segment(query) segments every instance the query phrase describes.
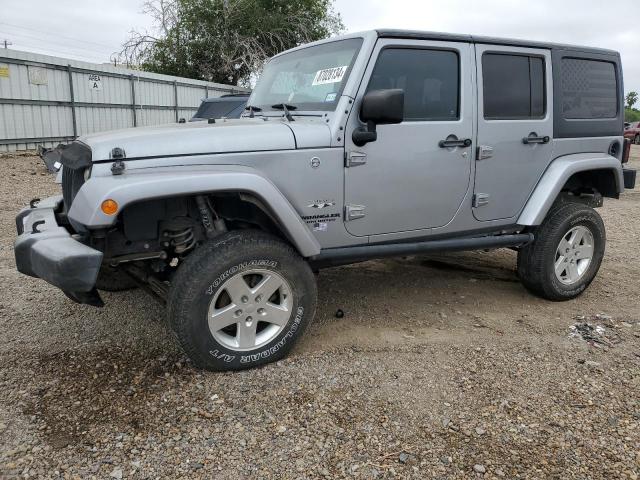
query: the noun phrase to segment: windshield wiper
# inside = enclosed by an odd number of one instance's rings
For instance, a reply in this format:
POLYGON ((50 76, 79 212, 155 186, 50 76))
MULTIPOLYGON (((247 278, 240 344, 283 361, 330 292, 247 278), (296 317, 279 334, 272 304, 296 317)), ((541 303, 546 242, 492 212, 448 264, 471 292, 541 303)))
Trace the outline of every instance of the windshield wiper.
POLYGON ((287 120, 291 122, 295 120, 294 119, 290 112, 290 110, 296 110, 297 108, 296 106, 288 104, 282 103, 278 104, 276 104, 271 106, 271 108, 284 111, 284 114, 287 120))
POLYGON ((245 106, 245 110, 249 110, 250 113, 249 118, 254 118, 254 112, 261 112, 262 110, 262 108, 250 105, 245 106))

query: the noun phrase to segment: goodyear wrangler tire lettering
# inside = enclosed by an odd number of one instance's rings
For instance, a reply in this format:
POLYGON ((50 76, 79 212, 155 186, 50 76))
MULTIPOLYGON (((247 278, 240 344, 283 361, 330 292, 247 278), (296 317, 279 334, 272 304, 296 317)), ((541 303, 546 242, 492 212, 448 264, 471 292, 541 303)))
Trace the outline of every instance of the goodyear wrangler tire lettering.
POLYGON ((199 247, 179 267, 172 282, 168 308, 170 323, 182 347, 197 367, 216 371, 246 369, 272 362, 284 357, 298 340, 313 317, 316 303, 316 289, 315 278, 309 266, 290 245, 275 237, 262 232, 248 231, 229 232, 199 247), (253 339, 253 343, 244 343, 248 337, 253 339))

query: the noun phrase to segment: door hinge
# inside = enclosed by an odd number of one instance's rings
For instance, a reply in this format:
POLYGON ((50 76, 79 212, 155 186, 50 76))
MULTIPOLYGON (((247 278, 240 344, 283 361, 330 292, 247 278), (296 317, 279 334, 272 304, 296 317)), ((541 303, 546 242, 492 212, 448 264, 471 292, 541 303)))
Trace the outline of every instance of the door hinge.
POLYGON ((345 152, 345 167, 349 168, 352 167, 363 165, 366 163, 366 159, 367 155, 363 152, 352 151, 350 152, 345 152))
POLYGON ((481 160, 485 159, 490 158, 493 156, 493 147, 486 145, 480 145, 477 149, 477 160, 481 160))
POLYGON ((345 205, 345 221, 349 221, 357 219, 362 218, 366 215, 364 211, 366 206, 360 205, 345 205))
POLYGON ((481 193, 476 193, 478 194, 474 194, 473 201, 473 207, 479 207, 487 205, 489 202, 490 195, 489 194, 481 193))

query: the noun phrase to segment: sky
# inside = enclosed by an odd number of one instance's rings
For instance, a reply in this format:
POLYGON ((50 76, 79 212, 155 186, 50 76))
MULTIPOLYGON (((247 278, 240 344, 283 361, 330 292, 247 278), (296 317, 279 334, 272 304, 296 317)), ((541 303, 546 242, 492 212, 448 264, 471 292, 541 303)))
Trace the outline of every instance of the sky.
MULTIPOLYGON (((401 28, 549 41, 614 49, 621 52, 624 72, 625 91, 640 91, 640 25, 635 18, 636 11, 627 9, 630 3, 619 0, 473 0, 335 0, 335 10, 341 14, 348 33, 375 28, 401 28)), ((132 29, 143 30, 152 28, 150 19, 141 13, 143 0, 0 0, 0 49, 5 39, 12 43, 9 48, 36 52, 100 63, 107 62, 113 52, 118 51, 132 29)))

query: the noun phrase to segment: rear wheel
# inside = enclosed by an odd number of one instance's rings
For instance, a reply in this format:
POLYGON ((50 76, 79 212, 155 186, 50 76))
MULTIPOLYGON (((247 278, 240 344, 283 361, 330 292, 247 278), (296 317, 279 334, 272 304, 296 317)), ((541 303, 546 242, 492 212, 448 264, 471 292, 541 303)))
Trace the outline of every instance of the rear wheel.
POLYGON ((518 274, 525 287, 535 294, 547 299, 557 301, 568 300, 576 297, 582 293, 594 279, 600 267, 604 254, 606 238, 604 223, 598 213, 593 209, 585 205, 576 203, 565 203, 554 207, 542 224, 536 229, 534 242, 522 248, 518 255, 518 274))
POLYGON ((173 280, 169 300, 169 319, 181 345, 196 366, 211 370, 235 370, 254 367, 280 359, 286 355, 314 316, 316 301, 316 283, 311 269, 292 247, 277 238, 258 231, 229 232, 200 247, 188 257, 178 270, 173 280))

